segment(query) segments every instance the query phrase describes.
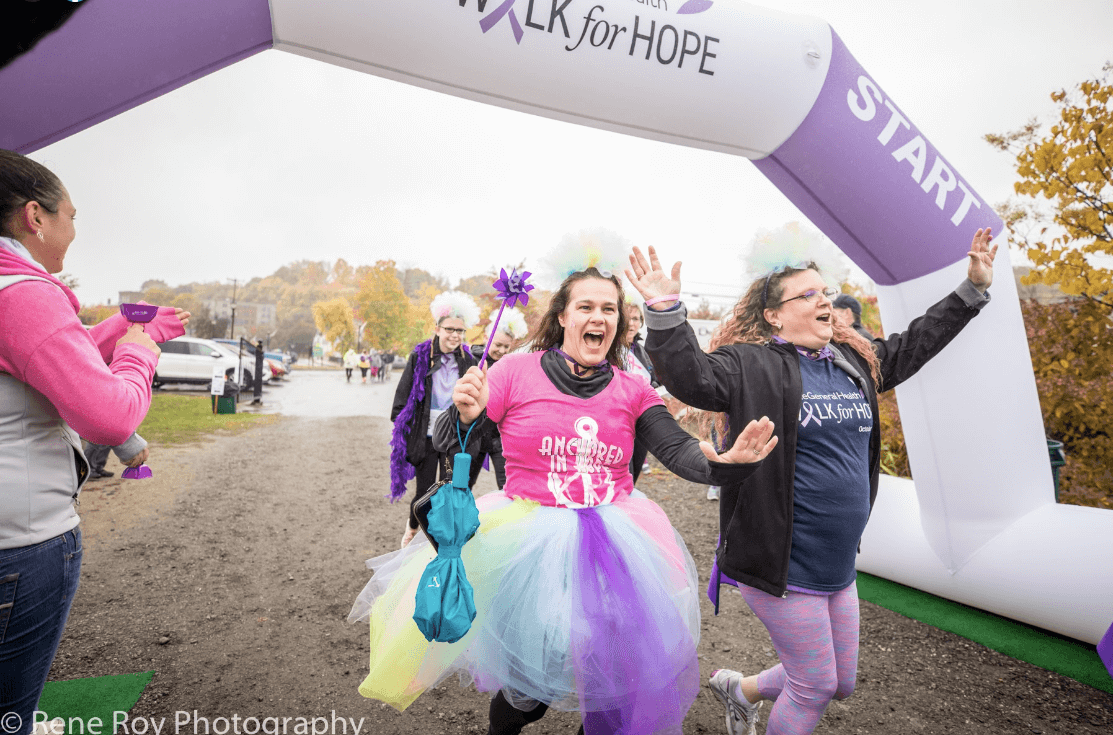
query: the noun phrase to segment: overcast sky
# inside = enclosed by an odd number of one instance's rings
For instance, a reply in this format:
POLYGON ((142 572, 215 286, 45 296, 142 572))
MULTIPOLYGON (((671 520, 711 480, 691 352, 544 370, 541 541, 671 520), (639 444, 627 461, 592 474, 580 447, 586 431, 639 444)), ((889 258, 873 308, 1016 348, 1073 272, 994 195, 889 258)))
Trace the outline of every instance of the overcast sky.
MULTIPOLYGON (((684 259, 685 290, 734 295, 741 290, 742 250, 760 230, 805 218, 745 159, 638 139, 486 106, 275 51, 266 51, 33 154, 61 176, 78 208, 78 236, 66 261, 66 271, 80 279, 78 295, 84 303, 103 303, 151 278, 179 283, 265 276, 295 259, 346 260, 356 266, 387 258, 455 279, 544 254, 568 232, 604 225, 640 245, 656 245, 667 258, 684 259)), ((983 133, 1012 131, 1032 117, 1051 118, 1050 92, 1096 76, 1113 56, 1113 1, 850 2, 783 1, 758 4, 822 18, 833 26, 853 55, 984 199, 995 205, 1012 195, 1013 161, 982 142, 983 133)))

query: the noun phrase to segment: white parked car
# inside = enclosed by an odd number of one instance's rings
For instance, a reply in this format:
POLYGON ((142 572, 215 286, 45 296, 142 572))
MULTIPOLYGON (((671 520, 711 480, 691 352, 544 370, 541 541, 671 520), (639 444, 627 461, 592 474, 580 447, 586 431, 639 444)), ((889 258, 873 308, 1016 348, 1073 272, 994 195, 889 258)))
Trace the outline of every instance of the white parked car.
POLYGON ((154 387, 167 383, 210 384, 214 374, 218 369, 221 373, 230 368, 236 368, 238 360, 219 349, 217 345, 210 340, 183 336, 160 344, 161 352, 153 380, 154 387))
MULTIPOLYGON (((204 340, 209 344, 232 359, 240 361, 241 369, 237 374, 237 378, 242 391, 248 391, 253 390, 254 381, 255 359, 254 354, 244 354, 241 359, 238 353, 238 346, 213 340, 204 340)), ((265 360, 262 372, 263 383, 267 383, 274 379, 274 374, 265 360)))

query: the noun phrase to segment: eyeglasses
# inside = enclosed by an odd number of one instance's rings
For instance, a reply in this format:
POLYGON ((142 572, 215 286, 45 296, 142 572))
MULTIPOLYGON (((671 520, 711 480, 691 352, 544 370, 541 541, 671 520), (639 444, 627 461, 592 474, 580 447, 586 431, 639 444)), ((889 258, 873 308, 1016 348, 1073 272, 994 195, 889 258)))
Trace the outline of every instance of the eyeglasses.
POLYGON ((457 335, 464 335, 467 329, 463 328, 442 327, 440 328, 442 329, 450 334, 457 335))
POLYGON ((812 304, 820 295, 824 296, 829 299, 836 297, 841 292, 833 288, 827 288, 822 290, 811 289, 798 296, 787 299, 780 302, 782 304, 795 300, 802 299, 812 304))

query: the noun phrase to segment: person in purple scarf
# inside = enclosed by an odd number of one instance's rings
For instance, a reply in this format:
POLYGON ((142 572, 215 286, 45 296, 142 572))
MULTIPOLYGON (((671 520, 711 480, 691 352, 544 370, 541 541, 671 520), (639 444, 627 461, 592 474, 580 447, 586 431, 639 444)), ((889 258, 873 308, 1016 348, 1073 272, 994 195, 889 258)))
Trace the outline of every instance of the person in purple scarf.
MULTIPOLYGON (((478 322, 479 308, 467 294, 450 290, 435 297, 430 306, 436 325, 434 337, 415 346, 397 386, 391 416, 394 425, 391 444, 391 500, 395 501, 404 496, 408 480, 416 477, 417 491, 421 492, 437 481, 438 475, 443 480, 446 471, 443 455, 433 448, 431 431, 437 417, 452 405, 452 394, 455 383, 477 361, 463 341, 466 330, 478 322)), ((412 517, 402 544, 408 543, 417 532, 416 519, 412 517)))
POLYGON ((777 462, 764 463, 741 481, 721 485, 719 540, 708 592, 718 611, 719 584, 733 584, 768 631, 781 663, 750 676, 724 668, 713 672, 708 686, 724 706, 729 735, 754 735, 761 702, 774 701, 765 732, 769 735, 805 735, 814 731, 831 700, 848 698, 855 689, 858 660, 859 616, 855 563, 857 549, 877 495, 881 444, 877 394, 903 383, 944 349, 988 303, 996 249, 989 229, 976 231, 970 247, 967 278, 902 332, 870 340, 834 316, 832 300, 840 293, 827 283, 814 262, 784 264, 754 281, 712 337, 709 353, 701 349, 680 302, 680 262, 666 273, 651 246, 648 259, 635 247, 626 275, 648 304, 646 349, 661 381, 678 400, 714 415, 718 434, 729 445, 749 419, 763 415, 773 420, 783 453, 777 462))

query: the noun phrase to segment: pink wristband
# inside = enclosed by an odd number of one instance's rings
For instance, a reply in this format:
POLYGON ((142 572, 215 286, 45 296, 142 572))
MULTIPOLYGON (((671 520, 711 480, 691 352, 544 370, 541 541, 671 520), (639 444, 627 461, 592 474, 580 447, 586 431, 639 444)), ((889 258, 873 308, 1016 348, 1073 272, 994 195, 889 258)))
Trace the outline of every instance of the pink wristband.
POLYGON ((658 303, 668 301, 680 301, 680 294, 670 294, 661 296, 646 300, 645 302, 646 306, 651 306, 658 303))

